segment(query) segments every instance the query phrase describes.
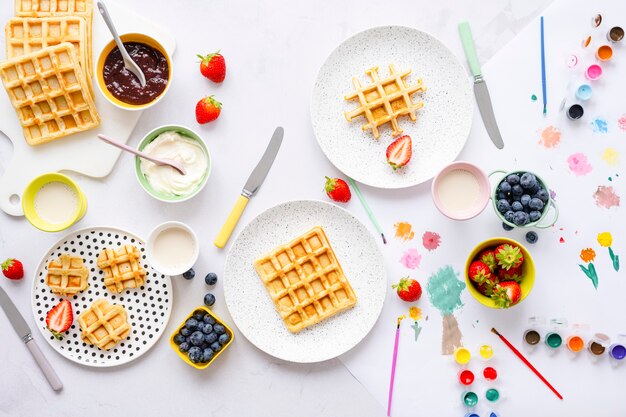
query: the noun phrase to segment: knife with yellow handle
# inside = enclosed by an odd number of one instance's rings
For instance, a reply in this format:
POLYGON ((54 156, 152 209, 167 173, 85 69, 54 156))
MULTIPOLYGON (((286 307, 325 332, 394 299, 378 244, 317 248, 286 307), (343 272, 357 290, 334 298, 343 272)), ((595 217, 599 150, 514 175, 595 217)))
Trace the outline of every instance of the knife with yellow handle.
POLYGON ((274 161, 283 139, 284 131, 283 127, 277 127, 260 161, 250 175, 242 191, 228 217, 215 240, 214 243, 218 248, 223 248, 229 239, 243 212, 250 198, 255 195, 258 190, 265 179, 274 161))

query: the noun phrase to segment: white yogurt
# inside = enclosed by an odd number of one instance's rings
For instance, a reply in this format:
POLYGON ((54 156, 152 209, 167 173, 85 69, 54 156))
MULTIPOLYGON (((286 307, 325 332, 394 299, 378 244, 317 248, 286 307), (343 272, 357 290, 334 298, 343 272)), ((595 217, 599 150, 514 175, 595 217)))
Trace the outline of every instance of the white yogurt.
POLYGON ((190 232, 180 227, 171 227, 165 229, 158 233, 154 240, 153 247, 153 256, 156 262, 163 268, 169 271, 176 271, 189 269, 195 261, 194 257, 197 250, 196 245, 196 241, 190 232))
POLYGON ((180 162, 186 170, 186 175, 181 174, 170 166, 160 166, 141 158, 140 167, 141 171, 155 191, 170 195, 182 196, 190 194, 201 184, 207 175, 208 159, 201 145, 195 140, 184 136, 174 131, 169 131, 160 134, 142 150, 154 157, 170 159, 180 162))
POLYGON ((59 181, 52 181, 42 186, 35 195, 34 202, 34 206, 35 210, 41 219, 52 224, 63 224, 70 220, 75 216, 79 203, 78 197, 74 190, 68 185, 59 181))
POLYGON ((444 175, 439 181, 437 193, 439 201, 445 211, 451 213, 459 213, 464 212, 473 208, 480 202, 481 189, 479 180, 469 171, 462 169, 455 169, 444 175))

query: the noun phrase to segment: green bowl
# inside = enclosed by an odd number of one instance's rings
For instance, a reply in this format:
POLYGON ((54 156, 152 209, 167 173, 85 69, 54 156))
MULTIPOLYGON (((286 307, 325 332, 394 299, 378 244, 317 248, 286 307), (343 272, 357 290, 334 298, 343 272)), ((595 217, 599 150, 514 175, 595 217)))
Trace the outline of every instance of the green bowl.
POLYGON ((203 139, 194 131, 186 127, 179 125, 164 125, 150 131, 140 142, 137 149, 141 151, 158 136, 162 133, 172 131, 179 133, 181 135, 194 140, 198 142, 203 150, 207 158, 207 169, 202 180, 192 192, 184 195, 175 195, 164 193, 154 189, 140 168, 141 157, 135 157, 135 171, 137 179, 140 184, 145 191, 154 198, 160 201, 167 202, 181 202, 190 199, 199 193, 204 187, 210 175, 212 166, 211 157, 207 147, 203 139))

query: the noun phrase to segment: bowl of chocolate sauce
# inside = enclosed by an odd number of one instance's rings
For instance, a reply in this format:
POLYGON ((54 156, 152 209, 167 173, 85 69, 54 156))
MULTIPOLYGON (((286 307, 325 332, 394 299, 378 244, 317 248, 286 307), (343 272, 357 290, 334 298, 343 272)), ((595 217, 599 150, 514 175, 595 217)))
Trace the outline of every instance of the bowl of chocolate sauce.
POLYGON ((121 53, 119 49, 113 40, 106 45, 100 54, 97 65, 97 83, 100 91, 109 102, 116 106, 126 110, 143 110, 156 104, 166 93, 172 80, 172 67, 170 58, 164 47, 156 40, 144 34, 131 33, 120 36, 124 46, 133 60, 137 63, 144 73, 146 80, 146 85, 142 87, 138 78, 125 68, 121 53))

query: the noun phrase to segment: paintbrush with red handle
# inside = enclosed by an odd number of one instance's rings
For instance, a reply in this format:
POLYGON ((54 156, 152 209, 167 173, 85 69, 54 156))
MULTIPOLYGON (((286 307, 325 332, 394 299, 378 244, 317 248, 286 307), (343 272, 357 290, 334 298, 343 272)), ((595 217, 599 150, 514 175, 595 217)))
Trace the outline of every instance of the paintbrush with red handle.
POLYGON ((563 400, 562 396, 542 375, 510 342, 494 328, 490 330, 499 337, 513 352, 517 356, 535 373, 537 377, 541 379, 559 399, 563 400))

